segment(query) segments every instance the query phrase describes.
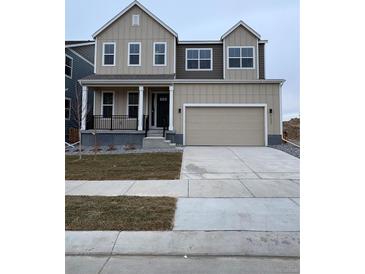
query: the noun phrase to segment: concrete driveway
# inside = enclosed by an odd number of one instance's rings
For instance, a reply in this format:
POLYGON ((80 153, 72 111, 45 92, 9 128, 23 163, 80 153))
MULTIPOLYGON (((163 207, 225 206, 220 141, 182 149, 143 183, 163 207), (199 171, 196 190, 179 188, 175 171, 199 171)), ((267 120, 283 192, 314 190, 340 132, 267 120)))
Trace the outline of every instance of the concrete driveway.
POLYGON ((184 152, 180 179, 188 181, 189 191, 189 197, 178 199, 174 230, 233 230, 256 231, 286 231, 299 232, 299 199, 300 195, 299 178, 299 159, 278 150, 266 147, 185 147, 184 152))
POLYGON ((299 179, 299 159, 284 152, 267 147, 185 147, 184 152, 181 174, 181 179, 295 179, 299 179))

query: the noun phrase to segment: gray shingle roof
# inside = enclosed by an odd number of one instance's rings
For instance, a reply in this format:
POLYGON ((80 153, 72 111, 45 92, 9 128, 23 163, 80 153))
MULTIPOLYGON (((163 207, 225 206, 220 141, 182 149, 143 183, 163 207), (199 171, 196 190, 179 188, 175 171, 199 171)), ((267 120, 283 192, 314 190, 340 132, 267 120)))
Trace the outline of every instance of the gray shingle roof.
POLYGON ((79 44, 86 43, 94 42, 94 40, 68 40, 70 41, 65 41, 65 44, 66 46, 69 45, 79 44))
POLYGON ((114 75, 92 74, 90 75, 85 77, 80 80, 148 80, 155 79, 157 80, 162 79, 166 80, 170 79, 174 79, 174 74, 168 74, 148 75, 133 75, 135 74, 128 75, 122 74, 114 75))

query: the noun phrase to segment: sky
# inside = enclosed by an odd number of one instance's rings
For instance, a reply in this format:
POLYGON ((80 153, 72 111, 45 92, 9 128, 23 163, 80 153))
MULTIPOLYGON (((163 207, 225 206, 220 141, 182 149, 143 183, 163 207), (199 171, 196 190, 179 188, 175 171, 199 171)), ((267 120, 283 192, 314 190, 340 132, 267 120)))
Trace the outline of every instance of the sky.
MULTIPOLYGON (((266 79, 286 79, 282 91, 282 108, 284 121, 294 117, 299 117, 299 89, 300 85, 299 72, 299 0, 182 0, 139 0, 142 4, 165 23, 178 33, 179 40, 219 40, 222 35, 241 19, 260 34, 262 40, 267 40, 265 56, 266 79)), ((66 0, 65 35, 66 40, 91 40, 93 33, 132 2, 132 0, 66 0)))

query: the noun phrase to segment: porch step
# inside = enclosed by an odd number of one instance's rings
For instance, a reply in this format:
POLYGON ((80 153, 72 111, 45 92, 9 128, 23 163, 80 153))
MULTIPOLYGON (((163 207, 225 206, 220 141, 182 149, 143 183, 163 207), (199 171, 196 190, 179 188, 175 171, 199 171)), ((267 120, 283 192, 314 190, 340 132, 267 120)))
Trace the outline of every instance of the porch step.
POLYGON ((143 140, 143 148, 176 148, 176 144, 171 142, 170 140, 167 140, 163 137, 145 137, 143 140))
POLYGON ((150 129, 149 131, 148 129, 147 136, 150 137, 163 137, 163 131, 158 129, 150 129))

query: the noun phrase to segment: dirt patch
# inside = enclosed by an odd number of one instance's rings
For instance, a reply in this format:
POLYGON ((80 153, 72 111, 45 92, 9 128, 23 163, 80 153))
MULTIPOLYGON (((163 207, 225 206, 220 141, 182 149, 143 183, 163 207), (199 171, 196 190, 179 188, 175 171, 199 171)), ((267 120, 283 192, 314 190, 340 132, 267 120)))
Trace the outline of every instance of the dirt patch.
POLYGON ((283 122, 283 138, 294 142, 295 143, 299 145, 300 141, 300 118, 293 118, 289 121, 287 121, 283 122))

